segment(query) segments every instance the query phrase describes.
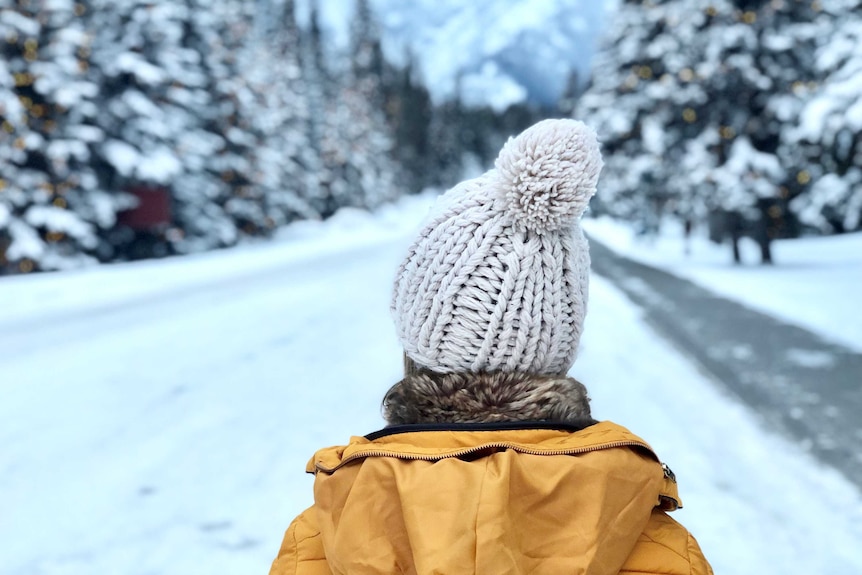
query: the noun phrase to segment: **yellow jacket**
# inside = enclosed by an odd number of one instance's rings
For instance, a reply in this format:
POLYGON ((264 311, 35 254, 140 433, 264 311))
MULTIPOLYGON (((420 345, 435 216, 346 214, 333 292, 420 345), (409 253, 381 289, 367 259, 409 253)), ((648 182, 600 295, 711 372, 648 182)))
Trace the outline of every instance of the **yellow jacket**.
POLYGON ((601 422, 576 432, 523 424, 449 426, 456 430, 417 431, 387 430, 368 437, 353 437, 348 445, 318 450, 306 470, 316 475, 314 490, 315 504, 291 523, 269 575, 390 574, 579 574, 600 575, 631 574, 704 575, 713 573, 692 535, 665 513, 681 506, 674 477, 643 440, 616 424, 601 422))

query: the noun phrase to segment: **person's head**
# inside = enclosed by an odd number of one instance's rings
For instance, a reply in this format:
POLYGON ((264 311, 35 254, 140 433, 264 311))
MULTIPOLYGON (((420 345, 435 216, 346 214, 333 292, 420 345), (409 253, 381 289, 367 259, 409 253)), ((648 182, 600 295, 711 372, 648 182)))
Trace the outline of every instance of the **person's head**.
POLYGON ((502 395, 517 399, 519 381, 562 381, 575 360, 587 306, 590 258, 579 221, 596 189, 602 162, 595 131, 576 120, 545 120, 506 142, 492 169, 476 179, 464 181, 440 197, 397 273, 391 309, 400 342, 405 351, 406 380, 424 378, 437 382, 437 395, 464 395, 476 380, 486 382, 477 393, 489 395, 492 403, 502 395))

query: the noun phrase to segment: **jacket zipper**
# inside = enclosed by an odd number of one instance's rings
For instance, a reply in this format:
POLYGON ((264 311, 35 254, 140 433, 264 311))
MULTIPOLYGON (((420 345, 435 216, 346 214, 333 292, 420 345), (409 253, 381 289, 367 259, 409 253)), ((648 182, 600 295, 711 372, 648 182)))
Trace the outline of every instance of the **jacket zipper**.
POLYGON ((676 477, 674 473, 669 466, 665 463, 661 463, 665 478, 668 479, 675 484, 677 483, 676 477))

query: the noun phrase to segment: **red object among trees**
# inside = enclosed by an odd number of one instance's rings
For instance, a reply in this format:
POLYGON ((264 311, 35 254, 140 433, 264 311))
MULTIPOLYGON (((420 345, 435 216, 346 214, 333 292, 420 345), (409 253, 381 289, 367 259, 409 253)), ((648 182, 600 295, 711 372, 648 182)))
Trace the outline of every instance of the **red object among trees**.
POLYGON ((124 190, 128 193, 136 197, 138 201, 137 207, 118 213, 118 223, 129 227, 135 230, 150 230, 169 225, 172 219, 171 197, 168 190, 163 187, 136 186, 124 190))

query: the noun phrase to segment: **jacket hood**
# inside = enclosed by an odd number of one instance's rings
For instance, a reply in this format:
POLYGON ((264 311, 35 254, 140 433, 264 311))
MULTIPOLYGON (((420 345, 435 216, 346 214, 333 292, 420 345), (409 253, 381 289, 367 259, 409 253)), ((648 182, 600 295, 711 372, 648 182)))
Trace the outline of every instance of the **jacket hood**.
POLYGON ((680 506, 675 481, 645 442, 627 430, 610 422, 601 422, 576 432, 550 428, 553 424, 464 425, 433 431, 412 431, 410 426, 368 437, 353 437, 348 445, 317 451, 306 470, 316 474, 315 487, 316 514, 327 560, 333 573, 496 573, 503 574, 572 572, 597 575, 616 574, 633 548, 655 508, 672 510, 680 506))

